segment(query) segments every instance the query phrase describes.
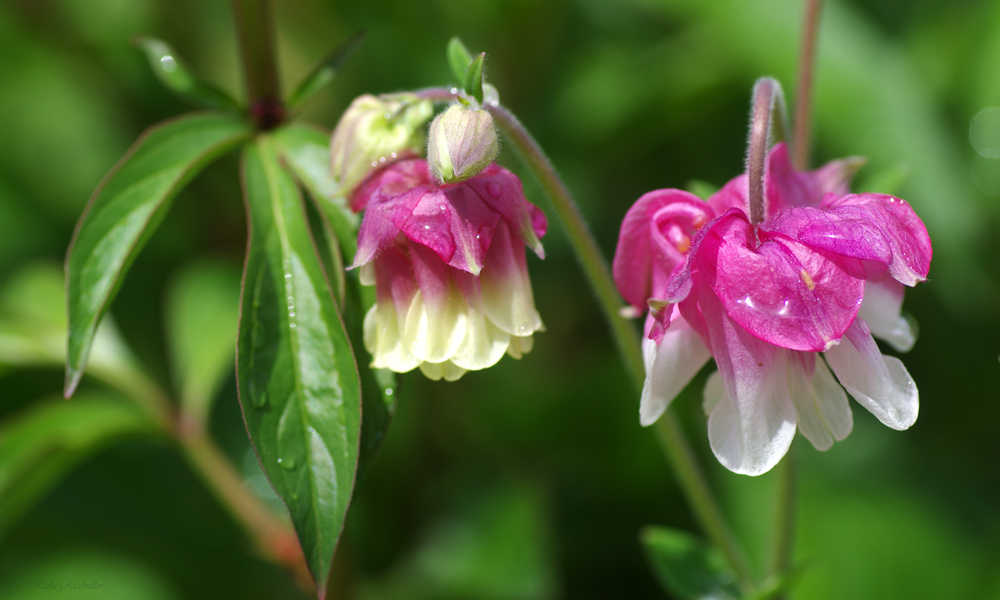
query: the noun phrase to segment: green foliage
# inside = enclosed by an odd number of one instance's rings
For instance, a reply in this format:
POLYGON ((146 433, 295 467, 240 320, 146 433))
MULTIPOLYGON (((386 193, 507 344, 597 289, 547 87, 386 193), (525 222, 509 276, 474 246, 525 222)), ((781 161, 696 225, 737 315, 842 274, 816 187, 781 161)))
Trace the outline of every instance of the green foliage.
POLYGON ((217 263, 202 262, 187 267, 174 278, 168 292, 166 310, 166 320, 173 370, 182 405, 187 413, 201 422, 205 422, 213 399, 225 377, 232 374, 238 318, 238 307, 240 291, 240 275, 238 270, 230 266, 217 263))
POLYGON ((135 43, 146 55, 153 73, 167 89, 195 105, 204 108, 238 112, 242 110, 238 103, 220 90, 200 80, 191 73, 188 67, 169 44, 156 38, 139 36, 135 39, 135 43))
POLYGON ((287 506, 317 587, 324 589, 353 488, 357 464, 360 424, 360 384, 350 345, 309 232, 301 199, 292 176, 282 169, 273 139, 261 135, 243 154, 243 178, 250 223, 249 244, 244 276, 237 356, 237 379, 245 423, 265 472, 287 506))
POLYGON ((71 395, 82 375, 97 326, 137 254, 161 221, 173 197, 199 170, 250 135, 250 125, 233 116, 207 113, 190 115, 150 128, 137 142, 96 191, 78 225, 67 259, 67 292, 69 312, 69 329, 65 393, 71 395))
POLYGON ((36 403, 15 418, 5 421, 0 429, 0 536, 56 484, 68 471, 113 440, 126 436, 147 435, 156 432, 156 424, 133 404, 111 395, 82 395, 70 401, 54 398, 36 403))
POLYGON ((483 68, 485 57, 485 53, 481 53, 476 56, 468 67, 464 81, 464 88, 466 92, 481 104, 483 101, 483 68))
POLYGON ((703 542, 687 532, 670 528, 649 526, 642 531, 641 538, 648 560, 664 590, 680 598, 699 600, 736 598, 740 597, 734 582, 734 574, 727 568, 725 559, 717 549, 709 547, 703 542))
POLYGON ((360 31, 332 52, 315 66, 313 70, 307 75, 287 100, 286 105, 289 109, 296 109, 302 105, 331 82, 347 61, 366 38, 367 32, 360 31))
POLYGON ((469 67, 473 60, 471 53, 466 48, 457 36, 451 38, 447 47, 447 55, 449 66, 453 75, 458 83, 464 85, 469 67))
POLYGON ((480 600, 546 600, 558 597, 558 586, 549 549, 550 542, 542 504, 537 492, 525 486, 498 487, 494 489, 480 490, 465 507, 432 524, 421 536, 415 549, 398 563, 380 582, 367 584, 360 595, 361 600, 461 600, 469 598, 480 600))

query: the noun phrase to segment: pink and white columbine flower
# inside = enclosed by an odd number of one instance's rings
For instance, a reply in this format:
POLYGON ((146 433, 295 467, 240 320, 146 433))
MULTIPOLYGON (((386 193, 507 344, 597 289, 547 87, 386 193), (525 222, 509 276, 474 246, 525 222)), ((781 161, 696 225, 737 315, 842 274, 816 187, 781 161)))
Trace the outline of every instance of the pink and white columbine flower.
POLYGON ((404 373, 418 367, 430 379, 458 380, 466 371, 486 368, 498 362, 505 352, 518 359, 533 347, 532 333, 543 328, 535 306, 526 264, 525 245, 531 247, 539 257, 544 257, 540 240, 548 224, 542 211, 525 199, 519 178, 493 163, 476 176, 456 184, 438 184, 424 159, 399 161, 371 175, 350 198, 353 210, 366 210, 359 232, 358 250, 351 268, 360 268, 361 283, 376 286, 377 301, 364 319, 364 346, 373 355, 372 366, 404 373))
POLYGON ((755 228, 748 219, 748 176, 736 177, 706 202, 684 191, 667 189, 650 192, 637 201, 624 218, 614 262, 615 281, 624 298, 639 311, 650 307, 643 347, 647 374, 641 400, 640 422, 649 426, 712 356, 718 367, 706 384, 704 395, 711 448, 721 463, 734 472, 755 475, 769 471, 788 450, 797 427, 818 450, 825 450, 851 432, 852 418, 844 388, 887 426, 901 430, 914 424, 918 410, 918 390, 899 359, 881 354, 871 335, 877 336, 904 352, 915 342, 908 323, 900 314, 904 288, 926 279, 932 254, 928 231, 907 202, 887 194, 849 194, 848 181, 859 163, 838 160, 810 173, 792 169, 785 144, 777 144, 769 154, 765 179, 765 219, 755 228))

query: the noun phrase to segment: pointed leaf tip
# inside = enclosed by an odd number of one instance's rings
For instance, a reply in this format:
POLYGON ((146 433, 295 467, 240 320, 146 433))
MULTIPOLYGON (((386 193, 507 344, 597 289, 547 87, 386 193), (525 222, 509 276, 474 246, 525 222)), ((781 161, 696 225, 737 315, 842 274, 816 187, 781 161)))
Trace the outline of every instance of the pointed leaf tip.
POLYGON ((132 43, 142 50, 146 55, 154 74, 167 89, 195 105, 206 108, 237 112, 241 110, 239 104, 226 93, 194 76, 172 47, 164 41, 151 37, 135 36, 132 43))
POLYGON ((472 61, 468 68, 465 76, 464 85, 465 91, 474 98, 482 105, 483 99, 483 66, 485 58, 485 51, 476 56, 472 61))
POLYGON ((96 190, 77 225, 66 259, 66 292, 68 316, 67 364, 65 394, 71 396, 82 376, 99 322, 116 294, 126 272, 165 214, 173 197, 195 174, 216 158, 250 136, 252 129, 241 117, 219 113, 201 113, 181 117, 153 127, 145 132, 96 190))
POLYGON ((327 85, 332 82, 348 60, 364 41, 367 36, 367 30, 361 30, 345 42, 333 50, 317 64, 295 89, 286 102, 286 106, 290 109, 298 108, 327 85))

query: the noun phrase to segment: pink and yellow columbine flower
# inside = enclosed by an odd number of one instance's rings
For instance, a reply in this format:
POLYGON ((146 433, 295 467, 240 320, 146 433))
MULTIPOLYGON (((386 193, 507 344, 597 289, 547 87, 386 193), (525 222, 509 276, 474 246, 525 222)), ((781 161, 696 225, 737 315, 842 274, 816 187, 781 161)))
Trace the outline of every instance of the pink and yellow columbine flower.
POLYGON ((747 216, 748 176, 734 179, 705 202, 682 190, 654 190, 640 198, 625 216, 614 262, 614 275, 621 294, 637 309, 650 308, 643 347, 647 374, 641 400, 640 421, 651 425, 712 356, 719 370, 710 376, 704 392, 711 448, 722 464, 734 472, 755 475, 768 471, 785 455, 797 428, 817 449, 824 450, 849 434, 853 421, 844 388, 885 424, 900 431, 914 424, 919 407, 916 385, 899 359, 881 354, 871 335, 880 337, 899 350, 908 350, 915 341, 907 321, 900 315, 904 287, 926 279, 933 250, 925 227, 906 201, 883 194, 849 194, 848 182, 858 163, 850 160, 833 162, 814 172, 797 172, 790 166, 786 146, 778 143, 769 155, 765 181, 765 220, 755 229, 747 216))
POLYGON ((366 210, 359 232, 358 250, 351 268, 360 268, 361 283, 376 286, 377 302, 367 313, 364 323, 364 346, 373 355, 372 366, 404 373, 418 367, 431 379, 457 380, 467 371, 491 367, 506 353, 518 359, 533 346, 532 334, 543 327, 535 306, 526 264, 525 245, 544 257, 540 240, 548 226, 543 212, 525 199, 518 177, 493 163, 476 176, 456 184, 438 184, 424 159, 400 160, 371 175, 350 198, 353 210, 366 210))

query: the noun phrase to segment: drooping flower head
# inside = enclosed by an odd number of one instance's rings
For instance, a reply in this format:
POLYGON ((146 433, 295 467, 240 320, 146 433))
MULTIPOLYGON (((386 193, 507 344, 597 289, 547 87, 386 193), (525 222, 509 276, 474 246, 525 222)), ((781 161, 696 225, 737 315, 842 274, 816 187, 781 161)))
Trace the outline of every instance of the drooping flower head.
POLYGON ((364 319, 364 344, 373 357, 372 366, 404 373, 418 367, 431 379, 456 380, 469 370, 483 369, 496 363, 506 353, 518 358, 533 347, 532 334, 543 327, 535 307, 526 264, 525 245, 544 257, 540 240, 548 226, 544 214, 524 197, 519 178, 493 163, 476 176, 456 184, 439 184, 423 159, 408 159, 391 164, 369 177, 350 198, 353 210, 366 210, 359 233, 358 250, 351 268, 360 268, 361 283, 376 286, 377 300, 364 319))
POLYGON ((652 424, 711 356, 720 370, 711 376, 704 391, 711 446, 721 463, 737 473, 765 473, 785 454, 797 428, 822 451, 849 434, 853 422, 844 389, 888 426, 904 430, 917 419, 918 397, 915 384, 898 358, 881 355, 871 335, 879 336, 901 351, 909 350, 914 340, 908 322, 900 316, 903 289, 927 278, 932 251, 927 230, 907 202, 889 195, 849 193, 848 182, 859 163, 855 160, 836 161, 809 173, 792 169, 785 144, 777 144, 770 153, 764 177, 764 220, 755 227, 748 216, 748 176, 738 176, 705 202, 686 192, 670 189, 651 192, 639 199, 624 218, 613 269, 620 292, 639 311, 649 307, 644 345, 647 373, 639 416, 644 425, 652 424))

